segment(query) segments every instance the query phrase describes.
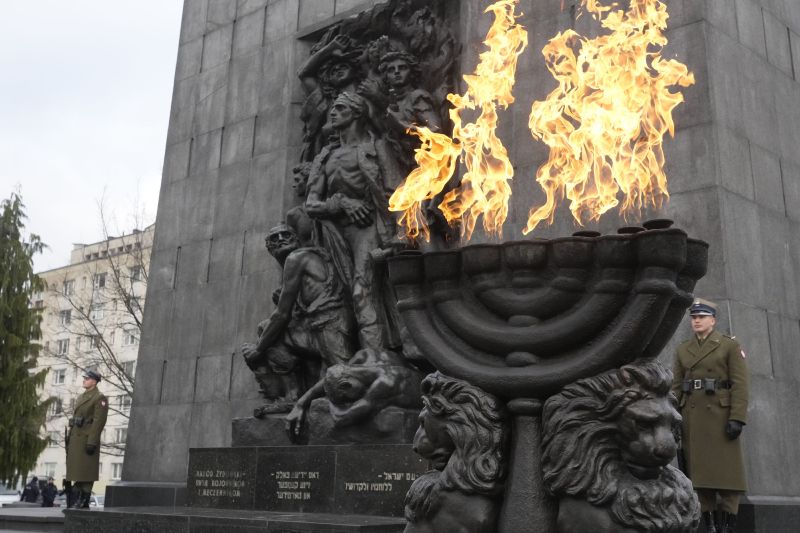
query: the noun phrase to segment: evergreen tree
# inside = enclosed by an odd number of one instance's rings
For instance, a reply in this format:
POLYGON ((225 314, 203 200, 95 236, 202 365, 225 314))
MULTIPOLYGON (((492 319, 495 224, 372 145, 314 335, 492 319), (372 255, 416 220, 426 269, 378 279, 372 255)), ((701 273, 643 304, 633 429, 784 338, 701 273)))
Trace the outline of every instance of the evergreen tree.
POLYGON ((44 424, 50 400, 40 401, 38 389, 44 384, 47 369, 34 372, 39 346, 35 341, 40 338, 40 312, 32 306, 32 296, 44 289, 43 283, 33 270, 33 256, 45 247, 36 235, 30 235, 28 242, 23 241, 22 234, 24 215, 22 202, 18 195, 14 194, 0 204, 0 395, 3 405, 0 409, 0 483, 13 486, 35 466, 38 457, 48 443, 39 433, 44 424))

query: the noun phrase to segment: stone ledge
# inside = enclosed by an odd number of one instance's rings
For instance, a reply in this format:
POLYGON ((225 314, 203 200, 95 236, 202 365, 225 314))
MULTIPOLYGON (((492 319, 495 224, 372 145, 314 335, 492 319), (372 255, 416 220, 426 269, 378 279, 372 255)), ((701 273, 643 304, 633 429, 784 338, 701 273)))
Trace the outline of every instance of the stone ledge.
POLYGON ((304 514, 208 509, 178 507, 170 509, 159 507, 131 507, 122 509, 86 510, 67 510, 64 533, 107 533, 108 531, 146 533, 206 533, 216 531, 233 531, 239 533, 402 533, 406 522, 400 518, 377 517, 360 515, 304 514))

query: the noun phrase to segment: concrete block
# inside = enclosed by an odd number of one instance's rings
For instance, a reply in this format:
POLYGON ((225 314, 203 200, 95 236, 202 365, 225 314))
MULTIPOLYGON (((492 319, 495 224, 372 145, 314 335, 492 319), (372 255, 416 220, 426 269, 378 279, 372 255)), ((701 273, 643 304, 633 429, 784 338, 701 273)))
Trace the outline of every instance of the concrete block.
POLYGON ((717 184, 717 166, 718 156, 716 143, 715 128, 709 124, 700 125, 678 130, 674 138, 666 137, 664 142, 665 164, 665 170, 668 180, 668 189, 671 194, 698 189, 717 184))
POLYGON ((243 241, 241 235, 233 235, 231 236, 217 237, 212 241, 211 254, 208 277, 210 286, 214 287, 214 284, 223 284, 227 286, 227 294, 221 295, 224 300, 237 301, 233 290, 237 285, 237 281, 241 274, 241 268, 243 241))
POLYGON ((196 377, 196 358, 192 357, 186 357, 182 358, 170 357, 164 367, 164 372, 161 397, 162 404, 179 404, 192 402, 196 377))
POLYGON ((800 34, 796 33, 793 31, 789 30, 790 53, 793 61, 792 70, 792 77, 796 80, 800 80, 800 34))
POLYGON ((200 37, 193 40, 180 44, 178 50, 178 57, 176 66, 175 79, 180 80, 193 76, 199 73, 201 69, 201 65, 203 50, 203 38, 200 37))
MULTIPOLYGON (((276 40, 283 39, 294 34, 298 29, 299 0, 279 0, 268 5, 266 11, 264 43, 270 43, 276 40)), ((274 72, 281 72, 279 69, 274 72)), ((306 6, 306 1, 302 3, 306 6)))
MULTIPOLYGON (((142 350, 142 356, 137 360, 140 362, 148 360, 155 361, 161 361, 166 351, 166 339, 154 333, 159 331, 159 325, 171 323, 173 308, 173 298, 174 294, 171 287, 155 290, 151 290, 150 294, 153 300, 148 299, 143 322, 148 326, 143 329, 141 342, 142 350), (146 353, 151 359, 144 357, 146 353)), ((151 403, 156 402, 157 398, 144 396, 145 400, 151 403)))
POLYGON ((175 287, 184 291, 196 291, 198 286, 207 282, 209 259, 209 240, 199 241, 185 242, 181 244, 179 257, 177 263, 175 287))
POLYGON ((162 186, 166 184, 181 180, 188 176, 190 150, 192 142, 190 138, 183 141, 177 142, 166 146, 165 153, 162 177, 162 186))
POLYGON ((775 376, 800 376, 800 360, 797 356, 797 348, 800 344, 800 322, 797 318, 775 313, 769 312, 767 314, 770 338, 773 354, 773 371, 775 376))
POLYGON ((282 151, 275 151, 254 158, 249 191, 241 213, 245 228, 260 228, 265 231, 283 219, 284 212, 283 201, 285 187, 290 187, 290 182, 287 178, 294 163, 287 163, 286 153, 282 151))
POLYGON ((781 165, 782 181, 786 211, 787 217, 796 222, 800 221, 800 165, 795 164, 790 161, 782 160, 781 165))
POLYGON ((564 2, 543 2, 536 0, 521 0, 517 9, 518 13, 522 13, 525 15, 519 20, 530 27, 538 21, 544 21, 548 19, 557 18, 564 15, 572 19, 572 12, 577 12, 577 8, 580 3, 574 0, 567 0, 564 2))
POLYGON ((723 231, 720 218, 720 209, 717 188, 709 187, 704 189, 689 192, 673 194, 665 209, 664 216, 675 221, 675 225, 685 230, 693 238, 702 239, 710 244, 709 252, 708 271, 705 277, 699 280, 694 294, 705 295, 712 299, 726 294, 726 273, 725 269, 723 231))
POLYGON ((144 480, 155 480, 171 482, 185 482, 188 463, 189 436, 192 427, 204 424, 193 421, 191 404, 164 405, 141 410, 138 414, 138 419, 145 423, 128 428, 142 433, 146 438, 139 439, 135 449, 131 450, 131 438, 126 447, 125 474, 128 479, 144 480))
POLYGON ((223 26, 231 24, 235 20, 236 16, 237 0, 209 0, 207 15, 206 33, 209 33, 223 26))
POLYGON ((286 147, 287 137, 287 109, 283 106, 275 106, 260 111, 255 121, 255 136, 253 150, 253 156, 260 156, 286 147))
POLYGON ((190 429, 188 447, 198 447, 202 448, 211 447, 229 447, 231 436, 231 419, 230 408, 227 402, 219 403, 209 402, 211 403, 197 403, 192 406, 192 418, 207 421, 206 423, 193 425, 190 429))
POLYGON ((212 236, 216 240, 222 237, 236 236, 237 240, 241 242, 242 221, 241 216, 243 207, 250 190, 251 162, 247 160, 220 168, 218 185, 215 193, 217 198, 214 211, 212 236))
POLYGON ((197 362, 197 387, 195 391, 194 403, 201 403, 213 401, 224 402, 228 400, 228 390, 230 375, 230 357, 224 354, 214 356, 200 357, 197 362))
POLYGON ((141 358, 137 361, 136 370, 137 377, 136 384, 133 395, 133 407, 138 408, 160 404, 161 392, 161 377, 163 366, 163 362, 166 355, 163 351, 151 351, 151 355, 161 357, 154 357, 149 360, 142 360, 141 358))
POLYGON ((262 78, 262 54, 260 49, 248 55, 236 58, 231 62, 225 106, 225 119, 227 125, 256 115, 259 104, 260 82, 262 78))
POLYGON ((668 0, 667 5, 669 17, 668 24, 668 28, 677 28, 685 25, 692 24, 705 18, 705 5, 709 2, 698 2, 694 0, 668 0))
POLYGON ((193 176, 213 170, 218 168, 220 164, 222 128, 201 134, 194 138, 191 147, 191 153, 189 167, 189 175, 193 176))
POLYGON ((749 199, 755 199, 755 191, 748 139, 743 138, 733 131, 721 126, 715 128, 718 152, 719 170, 719 183, 725 188, 749 199))
MULTIPOLYGON (((291 87, 301 85, 292 65, 292 47, 286 45, 285 41, 271 43, 264 47, 262 55, 260 56, 261 64, 256 71, 259 77, 254 85, 258 93, 258 111, 277 108, 287 105, 291 87), (283 75, 275 75, 276 71, 283 75)), ((303 55, 303 60, 308 56, 303 55)))
POLYGON ((762 259, 763 255, 760 213, 756 204, 732 193, 723 190, 719 192, 721 207, 720 219, 723 239, 721 243, 724 251, 724 262, 716 263, 724 266, 727 285, 727 293, 731 298, 763 309, 767 307, 765 280, 762 272, 763 264, 762 259))
POLYGON ((317 24, 334 16, 334 10, 335 0, 306 0, 300 2, 298 20, 298 30, 317 24))
POLYGON ((795 33, 800 34, 800 4, 794 0, 783 0, 785 20, 787 22, 787 26, 792 29, 795 33))
POLYGON ((770 337, 767 322, 767 314, 764 309, 753 307, 732 299, 730 303, 731 336, 735 337, 747 355, 746 360, 751 375, 757 375, 769 377, 773 377, 772 361, 770 347, 770 337))
POLYGON ((198 89, 198 77, 192 77, 185 79, 175 81, 173 91, 169 124, 167 136, 167 144, 172 144, 186 140, 190 138, 192 134, 192 127, 197 99, 198 89))
POLYGON ((769 280, 765 285, 765 296, 767 303, 767 309, 776 311, 792 316, 800 316, 800 282, 797 271, 794 266, 790 247, 789 222, 783 215, 761 209, 761 236, 763 255, 762 277, 769 280))
POLYGON ((784 199, 782 183, 780 162, 778 156, 751 142, 750 150, 755 191, 755 198, 758 203, 771 209, 782 215, 785 214, 784 199))
POLYGON ((695 84, 686 88, 676 87, 672 90, 678 90, 683 94, 684 102, 673 110, 673 117, 676 128, 684 128, 712 121, 707 60, 705 29, 706 25, 702 22, 696 22, 667 31, 669 42, 664 50, 663 57, 669 59, 674 58, 686 64, 695 77, 695 84))
POLYGON ((243 161, 248 161, 252 155, 255 117, 251 117, 223 128, 223 134, 220 166, 224 166, 243 161))
POLYGON ((271 269, 278 268, 274 261, 265 249, 265 236, 269 228, 266 224, 263 226, 252 228, 243 233, 242 238, 243 247, 242 258, 241 274, 245 276, 253 274, 261 274, 271 269))
MULTIPOLYGON (((211 356, 225 358, 225 372, 224 389, 215 388, 217 396, 224 393, 227 398, 228 393, 229 371, 230 365, 227 355, 233 354, 240 344, 235 343, 239 303, 237 296, 241 277, 236 275, 231 275, 226 279, 208 285, 205 290, 207 297, 217 303, 204 311, 201 356, 211 356)), ((241 243, 237 243, 230 239, 219 241, 217 248, 221 251, 238 251, 241 243)), ((221 271, 223 267, 218 260, 217 265, 221 271)), ((232 257, 234 263, 238 262, 238 258, 232 257)), ((194 401, 206 401, 198 399, 194 401)))
POLYGON ((780 146, 780 157, 800 165, 800 152, 798 148, 800 144, 800 105, 800 83, 781 77, 775 79, 774 94, 776 108, 781 111, 777 114, 777 128, 773 128, 777 131, 777 140, 773 143, 765 146, 780 146))
POLYGON ((227 94, 229 65, 227 62, 202 73, 196 77, 197 86, 195 111, 192 131, 195 136, 220 128, 224 125, 225 117, 225 105, 227 94))
POLYGON ((192 241, 207 241, 211 236, 212 225, 216 200, 218 170, 215 169, 206 173, 194 176, 186 180, 179 215, 181 221, 180 226, 180 239, 175 241, 177 246, 192 241))
POLYGON ((730 51, 741 49, 737 42, 725 34, 710 26, 707 30, 707 58, 710 98, 713 109, 713 115, 720 124, 740 133, 744 133, 744 122, 741 110, 743 105, 741 87, 743 77, 741 60, 730 51))
POLYGON ((738 31, 735 4, 735 0, 719 0, 713 1, 702 2, 705 9, 705 19, 716 29, 724 33, 729 37, 735 40, 738 40, 738 31))
POLYGON ((204 71, 229 61, 231 56, 233 31, 233 23, 218 28, 204 35, 204 38, 201 71, 204 71))
POLYGON ((184 4, 181 27, 180 38, 180 42, 183 43, 203 36, 205 32, 205 28, 207 16, 208 0, 186 0, 184 4))
MULTIPOLYGON (((176 246, 155 250, 150 265, 150 270, 148 274, 148 285, 153 292, 172 289, 175 271, 176 259, 176 246)), ((173 230, 172 235, 177 236, 178 232, 173 230)), ((164 219, 165 223, 168 221, 164 219)))
POLYGON ((355 12, 363 11, 369 9, 374 6, 377 2, 373 0, 336 0, 335 5, 335 15, 339 15, 350 12, 350 11, 355 12))
POLYGON ((753 0, 735 0, 736 16, 740 42, 752 50, 766 57, 766 50, 764 24, 761 6, 753 0))
MULTIPOLYGON (((185 290, 181 287, 175 291, 174 302, 174 310, 171 323, 160 325, 162 335, 167 339, 167 351, 165 359, 171 363, 178 360, 194 361, 200 354, 200 349, 202 341, 202 333, 197 330, 203 323, 203 315, 206 304, 202 287, 192 287, 185 290)), ((184 379, 189 380, 189 388, 188 397, 190 402, 193 388, 193 371, 184 375, 184 379)), ((162 403, 169 403, 163 400, 164 391, 162 388, 162 403)), ((180 393, 185 397, 188 393, 184 392, 180 393)))
POLYGON ((770 12, 765 10, 764 13, 764 21, 767 55, 769 62, 779 69, 785 74, 791 78, 793 77, 793 68, 789 37, 789 33, 785 24, 770 12))
POLYGON ((249 54, 249 53, 261 47, 263 43, 265 18, 266 11, 262 8, 243 15, 239 15, 234 25, 233 42, 233 58, 249 54))
POLYGON ((264 10, 269 2, 268 0, 237 0, 237 19, 241 18, 245 15, 257 10, 264 10))
POLYGON ((742 53, 736 58, 741 61, 743 77, 740 81, 742 100, 742 109, 736 109, 722 110, 728 113, 741 113, 744 126, 744 133, 752 141, 762 146, 777 146, 780 140, 775 126, 779 115, 775 101, 776 83, 790 80, 773 75, 774 71, 762 58, 748 50, 742 49, 742 53))
POLYGON ((785 426, 789 426, 780 411, 780 404, 788 400, 779 394, 780 383, 769 377, 753 375, 750 381, 751 393, 748 412, 748 422, 741 437, 744 447, 745 468, 748 474, 748 495, 771 494, 781 494, 777 486, 779 478, 784 478, 775 471, 776 465, 789 463, 784 463, 788 456, 787 444, 792 441, 783 441, 786 431, 785 426), (769 435, 770 446, 760 446, 764 435, 769 435))

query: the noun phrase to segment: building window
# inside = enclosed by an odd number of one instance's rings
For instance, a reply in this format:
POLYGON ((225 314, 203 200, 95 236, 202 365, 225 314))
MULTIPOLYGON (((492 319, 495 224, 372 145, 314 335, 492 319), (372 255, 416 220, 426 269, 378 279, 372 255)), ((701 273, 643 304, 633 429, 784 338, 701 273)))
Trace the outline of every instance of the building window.
POLYGON ((103 464, 104 463, 100 462, 98 464, 98 472, 102 477, 103 468, 103 464))
POLYGON ((75 286, 75 281, 73 280, 68 280, 63 282, 63 294, 66 296, 70 296, 74 294, 75 286))
POLYGON ((100 274, 95 274, 93 277, 93 284, 94 288, 101 288, 105 287, 106 281, 106 273, 98 273, 100 274))
POLYGON ((109 338, 108 343, 110 345, 114 345, 115 339, 115 330, 112 330, 109 335, 108 338, 109 338))
POLYGON ((111 464, 112 468, 112 472, 111 479, 114 480, 120 480, 121 478, 122 467, 122 463, 113 463, 111 464))
POLYGON ((60 325, 67 325, 71 323, 71 310, 61 310, 59 313, 59 319, 60 325))
POLYGON ((132 401, 130 395, 121 395, 117 397, 118 399, 118 407, 120 411, 126 412, 130 410, 132 401))
POLYGON ((93 335, 91 336, 92 342, 92 346, 95 348, 99 349, 101 348, 103 344, 103 340, 101 335, 93 335))
POLYGON ((57 340, 56 355, 60 356, 64 356, 68 355, 69 351, 69 339, 61 339, 57 340))
POLYGON ((127 428, 116 428, 115 431, 115 438, 114 442, 118 444, 125 444, 127 436, 127 428))
POLYGON ((137 344, 138 340, 135 332, 131 331, 125 331, 123 337, 123 346, 129 346, 137 344))
POLYGON ((103 304, 95 304, 91 306, 90 316, 91 320, 96 320, 104 318, 104 308, 103 304))
POLYGON ((75 345, 76 351, 79 351, 81 347, 81 342, 82 340, 80 336, 77 336, 75 339, 75 345))
POLYGON ((44 308, 44 304, 43 300, 36 300, 34 306, 35 309, 42 309, 44 308))
POLYGON ((53 369, 53 376, 52 383, 55 385, 63 385, 66 381, 66 369, 53 369))
POLYGON ((56 469, 56 463, 46 462, 48 463, 43 463, 43 470, 44 470, 43 474, 48 477, 55 477, 56 469))
POLYGON ((132 379, 135 375, 135 371, 136 361, 127 361, 120 363, 121 371, 127 376, 132 379))
POLYGON ((54 398, 48 409, 48 416, 56 416, 62 412, 62 398, 54 398))
POLYGON ((142 278, 142 270, 141 266, 135 266, 130 268, 130 279, 133 281, 140 281, 142 278))
POLYGON ((55 448, 59 447, 61 435, 58 431, 52 431, 48 433, 48 447, 55 448))

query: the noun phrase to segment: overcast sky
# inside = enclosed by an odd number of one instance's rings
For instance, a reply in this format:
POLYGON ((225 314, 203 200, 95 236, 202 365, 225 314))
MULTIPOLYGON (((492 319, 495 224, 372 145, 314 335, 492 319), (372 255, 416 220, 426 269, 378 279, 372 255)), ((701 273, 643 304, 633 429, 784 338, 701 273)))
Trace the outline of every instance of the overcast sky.
POLYGON ((104 239, 98 206, 101 200, 112 219, 111 233, 115 234, 155 220, 180 27, 182 0, 0 0, 0 180, 0 198, 7 199, 12 192, 20 191, 28 217, 25 233, 37 233, 50 248, 34 260, 37 272, 68 264, 72 243, 90 243, 104 239), (144 220, 137 224, 137 213, 144 212, 144 220))

